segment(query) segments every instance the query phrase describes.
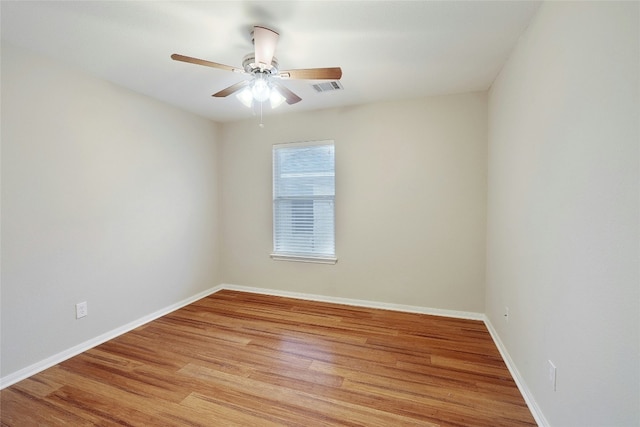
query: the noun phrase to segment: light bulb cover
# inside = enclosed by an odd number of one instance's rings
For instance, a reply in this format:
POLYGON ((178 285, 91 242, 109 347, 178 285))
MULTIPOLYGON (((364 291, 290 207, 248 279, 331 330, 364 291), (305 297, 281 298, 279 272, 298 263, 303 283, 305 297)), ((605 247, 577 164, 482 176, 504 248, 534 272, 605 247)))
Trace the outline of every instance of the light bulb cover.
POLYGON ((286 98, 280 94, 280 92, 275 88, 274 87, 271 91, 270 100, 271 108, 274 109, 281 105, 285 100, 286 98))
POLYGON ((255 78, 251 86, 251 89, 254 99, 259 102, 263 102, 267 100, 271 94, 271 89, 268 81, 266 77, 263 73, 256 73, 255 78))
POLYGON ((246 88, 239 92, 236 96, 240 101, 240 102, 248 108, 252 108, 253 104, 253 95, 252 90, 248 87, 246 87, 246 88))

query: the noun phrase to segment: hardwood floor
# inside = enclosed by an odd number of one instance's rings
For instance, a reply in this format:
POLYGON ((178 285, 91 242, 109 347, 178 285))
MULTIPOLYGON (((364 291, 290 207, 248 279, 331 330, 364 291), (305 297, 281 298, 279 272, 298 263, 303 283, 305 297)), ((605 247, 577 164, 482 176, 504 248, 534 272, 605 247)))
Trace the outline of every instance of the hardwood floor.
POLYGON ((306 301, 223 290, 0 391, 2 426, 113 425, 156 426, 503 426, 515 427, 536 425, 483 322, 306 301))

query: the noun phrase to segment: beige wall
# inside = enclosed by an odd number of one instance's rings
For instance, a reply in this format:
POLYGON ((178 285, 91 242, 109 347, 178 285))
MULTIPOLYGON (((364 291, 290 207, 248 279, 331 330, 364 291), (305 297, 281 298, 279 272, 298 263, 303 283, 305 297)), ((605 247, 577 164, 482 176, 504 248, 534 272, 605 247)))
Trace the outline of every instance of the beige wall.
POLYGON ((223 283, 340 297, 482 313, 484 309, 487 99, 483 92, 296 114, 265 117, 265 128, 258 127, 258 118, 223 125, 222 165, 223 283), (336 250, 339 261, 336 265, 321 265, 271 260, 269 256, 272 249, 272 203, 271 150, 274 143, 334 139, 336 149, 336 250))
POLYGON ((2 44, 2 170, 1 374, 7 375, 219 284, 218 249, 218 166, 217 125, 9 45, 2 44), (89 316, 75 320, 75 303, 87 300, 89 316))
POLYGON ((489 99, 489 164, 487 282, 486 313, 551 426, 638 426, 640 422, 640 382, 639 171, 639 6, 637 2, 551 2, 543 4, 492 88, 489 99), (557 366, 557 391, 553 391, 547 379, 547 359, 557 366), (510 307, 509 323, 503 321, 504 306, 510 307))

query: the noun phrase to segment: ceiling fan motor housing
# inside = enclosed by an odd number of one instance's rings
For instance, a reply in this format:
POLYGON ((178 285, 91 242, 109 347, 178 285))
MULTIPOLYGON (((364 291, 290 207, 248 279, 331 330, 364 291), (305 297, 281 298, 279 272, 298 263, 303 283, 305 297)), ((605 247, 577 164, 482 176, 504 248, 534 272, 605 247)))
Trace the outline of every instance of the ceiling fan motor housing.
POLYGON ((273 56, 270 66, 266 67, 265 68, 265 64, 260 64, 256 62, 254 53, 248 53, 243 59, 242 65, 245 72, 250 74, 254 74, 258 72, 265 73, 272 75, 277 75, 279 70, 278 65, 277 59, 273 56))

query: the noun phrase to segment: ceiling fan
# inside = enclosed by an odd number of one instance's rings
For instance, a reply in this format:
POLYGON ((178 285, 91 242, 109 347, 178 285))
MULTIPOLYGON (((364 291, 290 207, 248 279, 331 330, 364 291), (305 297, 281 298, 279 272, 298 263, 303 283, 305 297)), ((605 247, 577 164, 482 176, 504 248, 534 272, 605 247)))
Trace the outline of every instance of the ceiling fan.
POLYGON ((282 70, 281 71, 274 55, 279 34, 271 29, 261 26, 254 26, 251 34, 254 47, 254 52, 247 54, 242 61, 242 68, 235 67, 178 54, 170 55, 173 60, 196 64, 249 75, 251 78, 232 85, 213 94, 214 97, 226 97, 237 92, 238 97, 246 106, 251 106, 254 100, 261 103, 269 99, 273 108, 285 100, 290 105, 301 101, 300 97, 283 85, 279 80, 284 79, 339 80, 343 74, 340 67, 282 70))

